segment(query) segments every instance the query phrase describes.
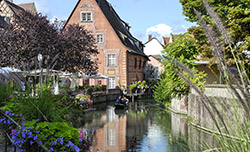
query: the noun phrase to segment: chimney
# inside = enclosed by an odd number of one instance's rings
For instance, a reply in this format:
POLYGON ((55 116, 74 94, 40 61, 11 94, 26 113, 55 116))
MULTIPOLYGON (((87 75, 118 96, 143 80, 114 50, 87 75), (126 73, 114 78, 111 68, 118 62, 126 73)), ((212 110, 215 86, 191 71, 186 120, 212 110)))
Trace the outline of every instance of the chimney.
POLYGON ((150 35, 152 34, 148 35, 148 40, 150 41, 152 39, 152 35, 150 35))

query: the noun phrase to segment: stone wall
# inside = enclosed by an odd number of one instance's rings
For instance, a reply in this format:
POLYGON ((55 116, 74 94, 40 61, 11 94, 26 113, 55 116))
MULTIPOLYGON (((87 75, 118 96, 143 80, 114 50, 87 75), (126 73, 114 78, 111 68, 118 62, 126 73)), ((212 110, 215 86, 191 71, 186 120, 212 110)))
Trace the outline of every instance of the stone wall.
POLYGON ((171 106, 172 110, 176 113, 187 114, 188 102, 188 96, 185 96, 181 97, 181 99, 177 98, 173 98, 171 101, 171 106))
MULTIPOLYGON (((244 114, 242 106, 241 106, 235 98, 232 92, 228 89, 226 85, 206 85, 205 87, 204 94, 208 96, 211 100, 212 102, 212 106, 216 107, 221 115, 222 115, 223 120, 227 123, 233 124, 231 123, 235 121, 236 121, 235 112, 235 110, 239 110, 237 114, 239 118, 237 118, 237 122, 244 121, 244 114)), ((187 96, 185 96, 180 99, 172 99, 171 103, 171 107, 174 112, 179 113, 186 114, 192 118, 194 124, 210 129, 215 130, 217 130, 214 122, 209 112, 206 108, 202 103, 200 99, 200 95, 195 92, 195 90, 191 89, 191 93, 187 96)), ((233 128, 230 124, 228 129, 233 128)), ((206 104, 210 107, 211 105, 206 104)), ((214 111, 211 112, 214 113, 214 111)))
MULTIPOLYGON (((233 93, 224 85, 207 85, 205 88, 204 93, 210 98, 212 102, 212 106, 216 107, 221 115, 226 124, 230 124, 231 125, 227 125, 229 130, 233 130, 234 127, 232 126, 233 122, 237 122, 244 121, 244 114, 243 109, 236 99, 234 97, 233 93), (240 118, 236 120, 235 113, 236 109, 238 111, 237 114, 240 118)), ((217 130, 214 122, 209 112, 200 100, 200 96, 192 89, 191 92, 188 97, 188 110, 187 114, 193 118, 193 123, 202 127, 214 130, 217 130)))

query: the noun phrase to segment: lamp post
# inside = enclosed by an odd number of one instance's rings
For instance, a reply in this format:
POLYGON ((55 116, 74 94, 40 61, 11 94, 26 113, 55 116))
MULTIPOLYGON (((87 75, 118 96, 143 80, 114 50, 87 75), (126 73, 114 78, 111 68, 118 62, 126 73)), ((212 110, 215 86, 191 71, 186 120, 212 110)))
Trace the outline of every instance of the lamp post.
POLYGON ((37 57, 39 64, 40 72, 40 76, 39 80, 40 82, 41 92, 42 94, 42 90, 43 78, 43 74, 42 63, 43 57, 41 53, 39 53, 37 57))
POLYGON ((43 58, 42 54, 40 52, 37 57, 39 62, 41 62, 43 58))

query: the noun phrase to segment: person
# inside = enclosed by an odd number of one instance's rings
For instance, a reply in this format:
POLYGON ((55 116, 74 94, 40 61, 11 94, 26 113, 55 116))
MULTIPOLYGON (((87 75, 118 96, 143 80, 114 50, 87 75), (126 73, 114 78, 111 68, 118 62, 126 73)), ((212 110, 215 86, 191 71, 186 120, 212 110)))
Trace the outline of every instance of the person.
POLYGON ((120 96, 119 97, 116 101, 115 104, 124 104, 128 105, 128 100, 123 94, 120 96))
POLYGON ((126 104, 128 106, 129 101, 123 94, 121 100, 123 103, 124 104, 126 104))
POLYGON ((119 97, 116 101, 115 104, 122 104, 121 101, 122 97, 120 95, 119 97))

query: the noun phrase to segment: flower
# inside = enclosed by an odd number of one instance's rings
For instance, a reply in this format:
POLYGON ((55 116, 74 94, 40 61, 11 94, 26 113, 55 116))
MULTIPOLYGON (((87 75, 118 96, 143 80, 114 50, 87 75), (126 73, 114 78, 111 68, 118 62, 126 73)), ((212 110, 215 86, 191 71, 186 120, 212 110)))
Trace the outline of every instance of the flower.
POLYGON ((80 135, 79 136, 80 138, 84 138, 84 135, 82 130, 80 130, 80 135))
POLYGON ((11 98, 15 95, 10 95, 9 98, 11 98))

